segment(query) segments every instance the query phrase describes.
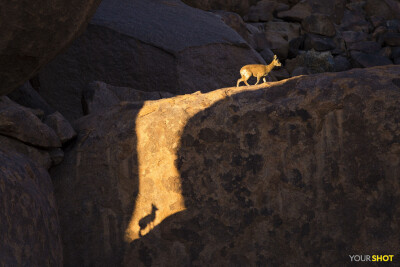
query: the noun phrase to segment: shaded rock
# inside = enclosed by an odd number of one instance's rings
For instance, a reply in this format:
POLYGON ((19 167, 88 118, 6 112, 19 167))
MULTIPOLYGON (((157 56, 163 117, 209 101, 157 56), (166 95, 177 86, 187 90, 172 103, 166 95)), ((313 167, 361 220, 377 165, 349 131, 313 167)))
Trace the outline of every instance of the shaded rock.
POLYGON ((16 154, 0 146, 0 234, 1 238, 0 247, 1 254, 0 261, 0 266, 63 266, 63 253, 60 236, 61 236, 56 206, 53 194, 53 188, 51 178, 44 168, 39 167, 27 158, 20 154, 16 154))
POLYGON ((62 144, 74 138, 77 134, 70 124, 58 111, 54 113, 47 116, 46 117, 44 122, 51 128, 52 128, 59 138, 62 144))
POLYGON ((49 169, 52 165, 52 161, 48 151, 40 149, 30 146, 11 138, 0 135, 0 148, 7 153, 14 152, 21 154, 28 158, 39 166, 45 169, 49 169))
POLYGON ((372 39, 382 45, 384 44, 384 39, 385 35, 387 32, 387 28, 384 26, 378 26, 380 27, 376 28, 372 34, 372 39))
POLYGON ((390 47, 383 47, 379 52, 378 54, 381 56, 388 58, 392 58, 390 59, 394 58, 392 56, 392 48, 390 47))
POLYGON ((271 74, 278 80, 288 79, 290 76, 290 75, 286 69, 284 68, 278 68, 280 69, 275 69, 271 71, 271 74))
POLYGON ((290 10, 278 12, 277 15, 278 18, 281 18, 285 20, 291 21, 295 21, 300 22, 307 17, 311 15, 312 11, 312 9, 310 5, 305 1, 301 1, 292 7, 290 10))
POLYGON ((295 38, 289 41, 289 45, 288 58, 292 58, 297 56, 299 54, 299 50, 304 50, 304 43, 305 37, 303 34, 302 36, 295 38))
POLYGON ((400 191, 397 171, 400 167, 400 148, 397 139, 399 133, 400 99, 399 83, 400 67, 389 66, 299 77, 252 87, 227 88, 204 94, 195 94, 146 102, 143 107, 133 102, 115 107, 106 113, 86 116, 75 122, 79 133, 77 142, 67 152, 64 161, 52 170, 59 206, 65 253, 65 266, 78 266, 84 256, 86 265, 127 266, 183 266, 191 264, 201 266, 231 266, 235 264, 255 266, 261 257, 275 266, 303 262, 311 265, 332 266, 345 266, 350 259, 343 257, 353 246, 365 252, 378 247, 384 251, 400 249, 396 214, 400 213, 400 191))
POLYGON ((58 149, 54 149, 49 152, 51 159, 53 167, 59 164, 63 161, 64 157, 64 153, 62 149, 56 148, 58 149))
POLYGON ((363 32, 367 33, 370 32, 370 28, 372 28, 372 25, 366 20, 364 15, 362 13, 354 11, 349 10, 345 10, 343 18, 340 27, 342 31, 348 31, 363 32))
POLYGON ((400 33, 387 32, 384 36, 384 41, 386 45, 393 46, 400 46, 400 33))
POLYGON ((392 47, 391 50, 391 58, 396 58, 400 57, 400 47, 392 47))
POLYGON ((308 4, 309 3, 312 8, 312 12, 315 13, 323 14, 327 16, 335 23, 340 24, 341 21, 343 17, 344 12, 346 5, 346 0, 307 0, 308 4))
POLYGON ((344 41, 348 44, 365 41, 367 41, 368 35, 366 32, 348 31, 344 31, 340 33, 344 41))
POLYGON ((332 38, 331 38, 324 36, 312 34, 307 34, 305 38, 304 44, 304 48, 305 50, 309 50, 313 49, 317 51, 323 51, 332 50, 336 48, 336 45, 332 38))
POLYGON ((307 75, 311 74, 309 70, 305 67, 298 67, 294 69, 291 74, 292 77, 297 76, 303 75, 307 75))
POLYGON ((260 52, 260 54, 266 62, 271 62, 273 60, 274 56, 274 54, 271 49, 267 48, 266 48, 260 52))
POLYGON ((300 54, 295 58, 286 61, 286 69, 291 73, 293 73, 294 69, 298 67, 304 67, 308 69, 310 73, 315 73, 330 72, 334 70, 334 63, 332 55, 329 51, 325 52, 318 52, 311 50, 312 51, 307 51, 300 54))
POLYGON ((280 22, 274 21, 270 21, 265 24, 265 30, 267 33, 267 35, 271 33, 272 32, 280 34, 284 39, 289 41, 300 36, 300 24, 296 23, 280 22))
POLYGON ((246 25, 241 16, 236 13, 220 10, 215 10, 217 11, 213 11, 213 13, 220 17, 226 25, 227 25, 233 29, 245 40, 249 43, 250 43, 250 37, 249 32, 246 25))
POLYGON ((364 42, 359 42, 353 43, 348 46, 348 50, 353 50, 362 52, 368 54, 372 54, 376 53, 380 51, 381 47, 378 43, 371 41, 362 41, 364 42))
POLYGON ((320 14, 312 14, 304 19, 302 22, 302 26, 306 32, 311 33, 333 37, 336 33, 336 31, 334 25, 328 16, 320 14))
POLYGON ((26 143, 44 148, 55 147, 60 147, 61 144, 59 139, 52 129, 45 124, 28 109, 21 106, 11 101, 6 97, 0 97, 0 134, 14 138, 26 143))
POLYGON ((161 92, 157 91, 151 92, 146 92, 127 87, 118 87, 109 85, 103 82, 98 81, 90 83, 88 87, 84 89, 82 101, 84 113, 85 115, 93 113, 102 112, 106 110, 110 107, 117 105, 122 101, 140 102, 148 100, 155 100, 174 96, 173 94, 166 92, 161 92))
POLYGON ((337 72, 345 71, 351 69, 352 66, 350 62, 346 57, 342 56, 336 56, 334 59, 334 71, 337 72))
POLYGON ((257 2, 256 6, 251 6, 249 10, 249 12, 246 16, 246 20, 248 21, 255 22, 264 21, 262 22, 271 21, 274 17, 274 15, 276 11, 284 11, 289 9, 289 6, 285 4, 279 3, 275 1, 269 0, 264 0, 257 2))
POLYGON ((258 2, 260 0, 184 0, 181 2, 183 2, 190 6, 204 10, 222 10, 231 11, 237 13, 241 15, 244 15, 248 13, 250 7, 258 2))
POLYGON ((389 59, 378 54, 366 54, 361 52, 353 51, 351 54, 352 65, 355 67, 361 67, 366 68, 376 66, 389 65, 394 63, 389 59))
POLYGON ((11 93, 7 95, 10 99, 19 104, 23 106, 28 107, 34 109, 38 109, 43 110, 44 114, 48 115, 55 112, 54 108, 51 107, 40 95, 32 86, 30 82, 26 82, 26 83, 15 90, 11 93))
POLYGON ((389 32, 400 32, 400 21, 399 19, 396 19, 392 20, 384 21, 386 22, 385 24, 388 29, 389 32))
POLYGON ((365 11, 368 16, 378 16, 383 18, 387 20, 395 18, 395 15, 393 11, 390 7, 385 1, 377 0, 366 0, 365 6, 364 7, 365 11))
POLYGON ((272 31, 264 33, 266 40, 267 47, 271 49, 273 53, 277 55, 279 59, 283 60, 287 58, 289 49, 289 43, 287 39, 279 33, 277 32, 272 31))
POLYGON ((82 116, 81 99, 82 90, 92 81, 100 80, 116 86, 137 88, 143 91, 165 91, 175 94, 183 94, 203 90, 210 90, 231 85, 237 79, 236 75, 242 66, 251 63, 265 63, 261 57, 251 48, 242 37, 214 14, 190 7, 177 0, 162 1, 120 0, 103 0, 84 34, 72 44, 68 50, 47 65, 39 74, 42 96, 70 121, 82 116))
POLYGON ((394 58, 393 62, 395 63, 393 64, 400 65, 400 57, 396 57, 398 58, 394 58))
MULTIPOLYGON (((252 42, 251 42, 253 49, 259 52, 265 49, 270 47, 271 42, 268 42, 266 33, 264 32, 258 32, 260 33, 253 34, 252 37, 252 42)), ((268 37, 272 40, 276 43, 283 43, 285 42, 280 39, 283 39, 280 35, 276 34, 268 37), (273 40, 275 38, 277 38, 277 40, 273 40)), ((276 44, 278 45, 273 45, 277 47, 280 45, 276 44)))
POLYGON ((373 27, 376 28, 381 26, 385 26, 386 25, 386 21, 383 17, 372 15, 374 16, 370 16, 370 18, 369 18, 373 27))
POLYGON ((77 34, 81 33, 100 2, 100 0, 88 0, 90 1, 76 0, 69 1, 63 0, 57 0, 39 4, 33 0, 28 2, 20 0, 2 2, 1 11, 0 31, 1 35, 0 42, 0 96, 5 95, 17 88, 34 75, 39 69, 56 55, 76 38, 77 34))

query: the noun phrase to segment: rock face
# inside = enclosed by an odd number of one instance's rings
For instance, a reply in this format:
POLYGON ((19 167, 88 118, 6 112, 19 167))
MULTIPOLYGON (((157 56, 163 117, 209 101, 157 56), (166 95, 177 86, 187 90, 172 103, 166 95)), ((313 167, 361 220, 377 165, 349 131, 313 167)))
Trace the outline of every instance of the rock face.
POLYGON ((10 153, 10 150, 5 151, 3 146, 0 146, 0 234, 1 238, 0 243, 0 266, 63 266, 63 257, 57 211, 54 199, 52 182, 47 172, 21 155, 10 153))
POLYGON ((205 10, 221 10, 232 11, 239 14, 243 15, 247 13, 250 7, 251 6, 255 4, 261 0, 184 0, 181 2, 183 2, 193 7, 205 10))
POLYGON ((62 0, 58 0, 43 2, 16 0, 18 1, 2 1, 1 5, 0 16, 0 95, 7 94, 21 85, 32 76, 45 64, 69 44, 86 25, 88 20, 94 12, 101 0, 88 0, 90 1, 76 0, 68 1, 62 0))
POLYGON ((400 193, 398 178, 400 163, 399 123, 400 117, 400 67, 395 65, 336 73, 296 77, 288 80, 256 86, 223 89, 205 94, 200 93, 147 102, 143 104, 126 102, 103 113, 90 115, 78 120, 75 126, 79 133, 76 144, 69 148, 64 161, 52 170, 62 226, 66 266, 233 266, 296 265, 299 261, 309 266, 347 265, 349 251, 387 251, 394 254, 399 250, 400 229, 398 225, 400 193))
POLYGON ((96 82, 90 83, 88 87, 84 89, 82 99, 83 111, 85 115, 100 112, 104 112, 109 108, 119 104, 122 101, 138 102, 142 102, 148 100, 155 100, 174 96, 173 94, 166 92, 156 91, 150 92, 146 92, 137 90, 127 87, 118 87, 109 85, 103 82, 96 82))
POLYGON ((249 46, 236 32, 229 27, 216 15, 190 7, 177 0, 164 1, 120 0, 116 1, 104 0, 91 21, 85 33, 63 54, 47 65, 39 75, 40 91, 49 104, 57 108, 69 121, 82 116, 81 99, 82 90, 91 82, 99 80, 115 86, 124 86, 143 91, 165 91, 177 94, 206 90, 211 90, 226 86, 231 86, 233 81, 238 79, 239 71, 242 66, 251 63, 264 63, 262 57, 253 50, 249 46))
POLYGON ((30 109, 21 106, 8 99, 8 98, 4 96, 0 98, 0 134, 14 138, 31 145, 46 148, 60 147, 61 143, 58 137, 54 131, 40 120, 30 109))

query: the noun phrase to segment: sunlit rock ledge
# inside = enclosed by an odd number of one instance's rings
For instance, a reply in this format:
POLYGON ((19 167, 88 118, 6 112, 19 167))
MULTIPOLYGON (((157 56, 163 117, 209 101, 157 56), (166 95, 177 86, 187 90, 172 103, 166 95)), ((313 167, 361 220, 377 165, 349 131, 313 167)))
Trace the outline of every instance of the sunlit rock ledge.
POLYGON ((398 179, 400 171, 400 66, 386 66, 367 69, 357 69, 345 72, 295 77, 288 80, 255 86, 223 89, 204 94, 198 93, 145 102, 123 102, 111 109, 81 118, 74 125, 78 133, 77 143, 67 149, 64 162, 51 170, 58 205, 64 244, 64 262, 66 266, 92 265, 97 266, 188 266, 271 265, 315 264, 319 265, 346 264, 352 251, 374 253, 378 250, 393 253, 399 251, 399 203, 400 191, 398 179))

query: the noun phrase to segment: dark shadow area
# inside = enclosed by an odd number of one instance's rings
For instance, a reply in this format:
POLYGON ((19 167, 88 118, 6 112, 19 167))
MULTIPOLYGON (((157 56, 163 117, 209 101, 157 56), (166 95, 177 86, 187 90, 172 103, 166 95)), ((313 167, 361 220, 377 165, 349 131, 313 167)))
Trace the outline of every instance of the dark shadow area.
MULTIPOLYGON (((376 77, 367 78, 353 79, 351 85, 354 90, 352 94, 345 94, 345 88, 333 79, 322 80, 317 84, 313 75, 301 80, 291 80, 280 86, 237 94, 220 101, 190 119, 184 130, 176 164, 181 174, 182 188, 187 210, 170 216, 148 234, 132 242, 125 258, 124 266, 351 266, 349 255, 395 255, 393 259, 398 265, 399 233, 397 229, 399 195, 396 168, 384 161, 379 151, 387 151, 389 144, 378 134, 379 122, 385 120, 393 121, 394 117, 389 119, 384 108, 371 111, 369 95, 381 90, 368 88, 368 94, 363 91, 376 77)), ((357 73, 342 73, 340 78, 344 79, 357 77, 357 73)), ((382 82, 386 90, 399 90, 392 85, 382 82)))
MULTIPOLYGON (((122 104, 101 113, 86 116, 74 122, 74 126, 78 133, 77 139, 66 148, 64 160, 62 164, 51 169, 50 173, 53 180, 61 227, 64 255, 64 266, 122 266, 123 259, 126 252, 126 244, 124 236, 133 212, 138 192, 138 170, 136 125, 135 120, 143 104, 138 102, 122 104)), ((144 218, 142 223, 152 223, 152 213, 149 218, 144 218)))

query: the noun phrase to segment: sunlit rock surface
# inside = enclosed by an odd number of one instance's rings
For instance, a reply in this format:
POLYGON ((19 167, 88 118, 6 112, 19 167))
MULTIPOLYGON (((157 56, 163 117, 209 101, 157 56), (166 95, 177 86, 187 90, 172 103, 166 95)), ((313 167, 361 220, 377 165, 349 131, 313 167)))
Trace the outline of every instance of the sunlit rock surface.
POLYGON ((0 95, 6 94, 17 88, 30 78, 45 64, 54 57, 72 41, 85 27, 89 18, 90 18, 101 1, 99 0, 91 0, 87 1, 77 0, 29 1, 15 0, 13 1, 1 1, 0 10, 0 95))
POLYGON ((398 180, 400 171, 400 66, 386 66, 338 73, 303 76, 258 86, 222 89, 205 94, 200 93, 140 103, 124 102, 105 112, 84 117, 74 125, 78 132, 77 142, 67 150, 64 161, 51 172, 55 187, 63 236, 65 266, 257 266, 302 265, 345 266, 349 261, 349 254, 377 253, 396 254, 399 250, 400 189, 398 180))
POLYGON ((57 208, 54 201, 53 188, 50 177, 46 170, 20 154, 16 154, 7 147, 1 146, 0 149, 0 266, 63 266, 63 257, 59 224, 57 216, 57 208))
POLYGON ((254 63, 266 63, 233 29, 228 26, 216 15, 190 7, 177 0, 161 1, 126 0, 104 0, 101 4, 84 34, 73 43, 71 47, 46 66, 39 74, 40 94, 69 120, 77 119, 82 116, 81 98, 83 90, 93 81, 102 81, 114 86, 130 87, 143 91, 162 91, 177 94, 191 93, 200 90, 209 91, 231 85, 243 65, 254 63))

